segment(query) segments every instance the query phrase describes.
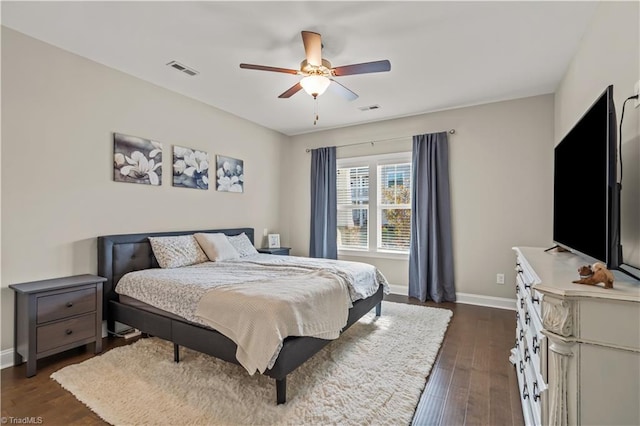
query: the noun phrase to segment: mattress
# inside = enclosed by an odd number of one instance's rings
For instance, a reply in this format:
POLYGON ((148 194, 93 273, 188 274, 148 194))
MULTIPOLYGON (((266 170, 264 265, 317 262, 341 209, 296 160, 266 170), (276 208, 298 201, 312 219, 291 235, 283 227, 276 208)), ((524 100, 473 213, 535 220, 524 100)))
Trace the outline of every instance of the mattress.
POLYGON ((198 303, 207 291, 218 286, 287 277, 298 275, 303 276, 310 271, 319 270, 328 270, 341 276, 347 281, 350 295, 352 301, 363 299, 375 294, 379 286, 383 286, 385 295, 389 292, 388 282, 382 273, 372 265, 356 262, 263 254, 258 254, 239 259, 219 262, 206 262, 186 267, 166 269, 156 268, 131 272, 124 275, 117 284, 115 290, 118 294, 130 297, 151 306, 178 316, 192 322, 203 325, 207 325, 194 314, 198 303))

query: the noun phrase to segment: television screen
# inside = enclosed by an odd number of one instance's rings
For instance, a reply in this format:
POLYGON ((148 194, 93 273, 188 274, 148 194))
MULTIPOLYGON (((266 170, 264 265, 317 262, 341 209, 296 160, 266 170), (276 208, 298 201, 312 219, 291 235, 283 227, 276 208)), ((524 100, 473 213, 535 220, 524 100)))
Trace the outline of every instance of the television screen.
POLYGON ((619 213, 617 193, 616 170, 615 111, 613 101, 613 87, 609 86, 556 147, 554 153, 554 201, 553 238, 556 243, 566 248, 606 263, 609 268, 616 268, 618 264, 619 229, 618 218, 619 213))

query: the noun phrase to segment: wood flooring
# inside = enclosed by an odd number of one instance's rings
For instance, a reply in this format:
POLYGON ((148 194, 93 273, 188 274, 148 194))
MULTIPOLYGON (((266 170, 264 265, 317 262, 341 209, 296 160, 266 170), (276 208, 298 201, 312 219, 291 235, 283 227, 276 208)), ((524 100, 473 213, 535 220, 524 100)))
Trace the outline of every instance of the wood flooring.
MULTIPOLYGON (((422 305, 451 309, 454 313, 438 356, 431 371, 412 423, 417 426, 428 425, 454 426, 459 425, 524 425, 515 370, 508 360, 510 349, 513 345, 515 333, 515 312, 511 311, 470 305, 449 303, 436 304, 429 302, 422 305)), ((94 356, 92 344, 46 358, 38 361, 38 374, 30 379, 25 377, 26 364, 1 370, 0 404, 3 423, 10 424, 26 423, 49 425, 105 425, 101 419, 49 377, 54 372, 67 365, 81 362, 94 356)), ((104 351, 133 341, 120 339, 104 339, 104 351)), ((423 304, 406 296, 388 295, 385 300, 404 303, 423 304)))

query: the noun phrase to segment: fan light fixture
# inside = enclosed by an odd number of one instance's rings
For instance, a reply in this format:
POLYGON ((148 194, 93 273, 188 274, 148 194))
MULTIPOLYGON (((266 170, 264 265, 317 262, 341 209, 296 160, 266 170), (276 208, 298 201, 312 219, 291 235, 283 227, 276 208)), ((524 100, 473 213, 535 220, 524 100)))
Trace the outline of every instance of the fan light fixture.
POLYGON ((314 98, 318 96, 323 94, 331 83, 330 79, 322 75, 310 75, 301 79, 300 84, 305 91, 314 98))

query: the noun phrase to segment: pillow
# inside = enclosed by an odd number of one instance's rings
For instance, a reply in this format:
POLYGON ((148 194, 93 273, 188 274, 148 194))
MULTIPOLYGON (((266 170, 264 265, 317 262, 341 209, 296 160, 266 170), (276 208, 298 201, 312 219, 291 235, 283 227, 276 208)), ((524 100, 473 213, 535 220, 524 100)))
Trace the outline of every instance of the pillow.
POLYGON ((208 261, 207 257, 198 244, 193 235, 184 235, 182 236, 152 237, 148 237, 154 254, 161 268, 174 268, 202 263, 208 261))
POLYGON ((207 257, 212 261, 217 261, 238 259, 240 256, 238 253, 228 240, 226 235, 222 233, 197 233, 193 235, 202 248, 207 257))
POLYGON ((238 253, 240 257, 244 257, 256 254, 258 254, 258 252, 245 233, 241 233, 241 234, 233 236, 227 236, 228 240, 238 253))

